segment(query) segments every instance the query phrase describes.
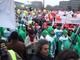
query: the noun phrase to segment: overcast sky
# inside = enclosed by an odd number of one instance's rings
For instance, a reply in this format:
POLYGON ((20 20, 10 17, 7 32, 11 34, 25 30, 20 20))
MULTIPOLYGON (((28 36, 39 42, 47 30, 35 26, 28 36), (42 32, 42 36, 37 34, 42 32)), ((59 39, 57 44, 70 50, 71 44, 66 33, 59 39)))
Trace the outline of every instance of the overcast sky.
MULTIPOLYGON (((45 7, 47 5, 56 6, 54 5, 59 5, 59 2, 62 1, 70 1, 68 0, 45 0, 45 7)), ((28 4, 28 2, 27 1, 31 2, 34 1, 42 1, 44 0, 13 0, 15 1, 22 2, 28 4)))

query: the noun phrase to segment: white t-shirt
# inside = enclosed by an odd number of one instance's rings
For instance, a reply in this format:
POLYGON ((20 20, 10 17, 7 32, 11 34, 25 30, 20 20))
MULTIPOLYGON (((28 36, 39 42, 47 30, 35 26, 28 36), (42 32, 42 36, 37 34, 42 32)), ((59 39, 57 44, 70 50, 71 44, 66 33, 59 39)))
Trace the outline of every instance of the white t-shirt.
POLYGON ((55 29, 54 32, 58 38, 59 35, 59 37, 62 36, 62 30, 60 29, 61 30, 55 29))

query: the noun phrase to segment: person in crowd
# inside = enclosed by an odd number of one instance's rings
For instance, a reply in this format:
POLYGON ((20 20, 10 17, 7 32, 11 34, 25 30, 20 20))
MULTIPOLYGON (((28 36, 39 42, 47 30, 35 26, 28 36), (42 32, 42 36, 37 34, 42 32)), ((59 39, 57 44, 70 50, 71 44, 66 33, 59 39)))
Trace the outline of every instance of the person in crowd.
POLYGON ((48 34, 47 30, 44 30, 43 29, 42 34, 40 38, 41 39, 46 39, 47 34, 48 34))
POLYGON ((58 23, 56 29, 54 29, 54 32, 58 38, 62 35, 62 28, 61 30, 62 24, 60 23, 58 23))
POLYGON ((8 38, 11 33, 10 28, 6 28, 4 31, 4 37, 7 38, 8 38))
POLYGON ((55 39, 56 37, 54 33, 54 29, 52 27, 48 27, 48 30, 47 28, 48 33, 46 37, 46 40, 49 41, 49 55, 53 57, 53 55, 55 51, 55 39))
POLYGON ((40 38, 42 30, 41 26, 39 26, 36 22, 34 26, 36 33, 36 35, 40 38))
POLYGON ((11 40, 8 44, 7 42, 7 47, 8 49, 12 49, 19 54, 22 59, 24 58, 25 46, 25 44, 19 41, 18 37, 18 33, 15 31, 14 31, 10 34, 10 38, 11 40))
POLYGON ((78 38, 77 40, 77 35, 74 41, 72 41, 72 40, 74 36, 74 34, 72 34, 69 38, 64 44, 64 47, 62 48, 66 49, 71 48, 73 51, 75 49, 77 42, 78 38), (72 42, 72 46, 71 44, 72 42))
POLYGON ((75 26, 74 31, 75 34, 78 28, 78 26, 75 26))
POLYGON ((42 28, 42 30, 46 30, 48 27, 48 26, 47 22, 44 22, 42 28))
POLYGON ((59 39, 60 40, 62 44, 61 45, 61 50, 63 50, 64 44, 69 38, 68 33, 68 31, 67 30, 63 30, 62 35, 59 39))
POLYGON ((17 31, 19 35, 20 36, 21 36, 23 41, 22 41, 23 43, 26 37, 26 33, 25 24, 24 27, 22 26, 21 25, 17 31))
POLYGON ((77 42, 76 46, 74 50, 77 51, 77 52, 80 58, 80 28, 79 28, 77 36, 77 40, 78 44, 77 42))
POLYGON ((59 55, 58 54, 61 50, 61 41, 59 39, 62 35, 62 31, 61 26, 62 28, 62 23, 57 23, 57 26, 54 30, 55 36, 56 34, 55 43, 56 41, 56 46, 55 55, 59 55))
POLYGON ((0 39, 0 60, 22 60, 22 58, 14 51, 12 49, 8 50, 6 44, 5 40, 0 39))
POLYGON ((36 45, 37 47, 36 43, 38 42, 37 36, 36 38, 35 31, 31 28, 28 29, 28 34, 25 40, 25 44, 27 51, 26 49, 27 55, 27 59, 30 60, 31 60, 31 57, 35 54, 36 50, 36 45))
POLYGON ((42 39, 38 41, 37 50, 36 54, 33 56, 31 60, 54 60, 52 57, 48 56, 48 47, 49 49, 48 41, 44 39, 42 39))
POLYGON ((65 49, 67 50, 62 50, 64 51, 60 52, 56 59, 57 60, 79 60, 79 56, 78 56, 77 52, 70 49, 65 49))
POLYGON ((73 31, 74 30, 70 29, 68 31, 68 36, 70 37, 72 35, 73 31))
POLYGON ((4 39, 7 41, 8 41, 8 37, 10 36, 11 32, 10 28, 4 28, 4 36, 1 38, 4 39))
POLYGON ((24 24, 27 25, 28 23, 28 18, 27 17, 23 17, 22 20, 23 22, 24 20, 24 24))

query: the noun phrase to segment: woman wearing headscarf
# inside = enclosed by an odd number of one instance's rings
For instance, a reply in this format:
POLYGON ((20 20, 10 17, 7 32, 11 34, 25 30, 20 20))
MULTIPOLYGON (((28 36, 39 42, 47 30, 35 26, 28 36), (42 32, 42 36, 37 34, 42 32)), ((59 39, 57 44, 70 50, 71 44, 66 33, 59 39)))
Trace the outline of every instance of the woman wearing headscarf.
POLYGON ((67 30, 63 30, 62 35, 59 39, 61 42, 61 50, 63 50, 64 43, 68 40, 69 36, 68 35, 68 31, 67 30))

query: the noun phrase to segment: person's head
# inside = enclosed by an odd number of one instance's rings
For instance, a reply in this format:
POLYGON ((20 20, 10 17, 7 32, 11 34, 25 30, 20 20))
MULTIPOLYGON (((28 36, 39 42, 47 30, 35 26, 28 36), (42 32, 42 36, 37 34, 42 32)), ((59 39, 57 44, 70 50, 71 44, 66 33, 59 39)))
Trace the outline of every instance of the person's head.
POLYGON ((24 32, 26 30, 26 26, 23 24, 21 28, 24 32))
POLYGON ((0 39, 0 56, 6 56, 7 54, 7 49, 6 42, 7 41, 0 39))
POLYGON ((31 36, 35 36, 35 31, 31 28, 29 28, 28 31, 28 35, 31 36))
POLYGON ((49 46, 48 45, 48 41, 45 39, 41 39, 40 41, 39 39, 38 46, 38 53, 42 54, 44 56, 48 56, 48 50, 49 46))
POLYGON ((18 38, 18 33, 15 31, 13 31, 10 35, 10 39, 13 40, 17 40, 18 38))
POLYGON ((68 36, 72 36, 71 35, 73 32, 72 28, 71 30, 70 28, 68 31, 68 36))
POLYGON ((63 50, 61 53, 60 52, 57 58, 57 60, 78 60, 79 58, 78 54, 74 51, 70 49, 65 49, 67 50, 63 50))
POLYGON ((47 30, 50 36, 53 36, 54 34, 54 29, 52 27, 48 27, 47 30))
POLYGON ((10 31, 10 28, 7 28, 7 31, 10 31))
POLYGON ((22 21, 22 24, 24 24, 24 21, 22 21))
POLYGON ((67 30, 63 30, 63 32, 62 32, 65 37, 68 35, 68 31, 67 30))
POLYGON ((61 29, 62 25, 62 23, 58 23, 57 25, 57 29, 61 29))
POLYGON ((6 45, 6 41, 2 39, 0 39, 0 49, 5 47, 6 45))

